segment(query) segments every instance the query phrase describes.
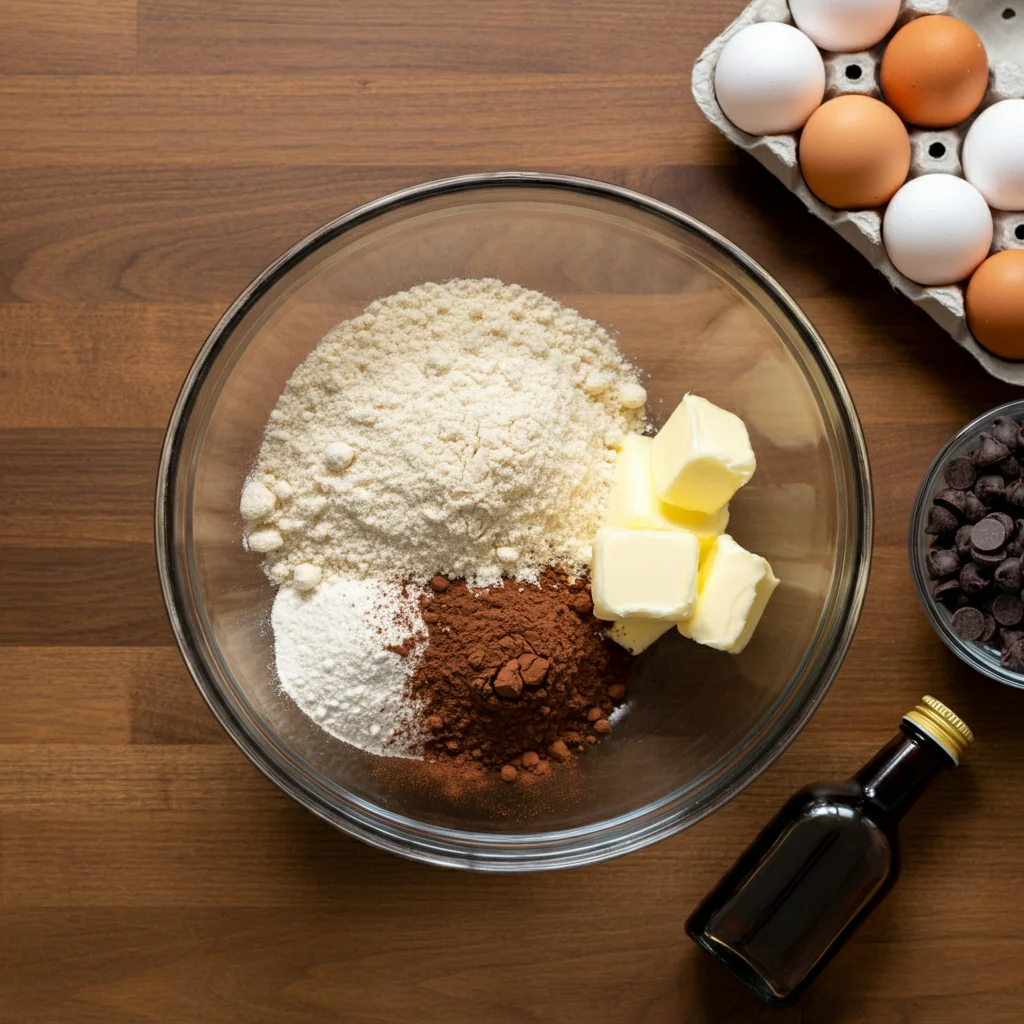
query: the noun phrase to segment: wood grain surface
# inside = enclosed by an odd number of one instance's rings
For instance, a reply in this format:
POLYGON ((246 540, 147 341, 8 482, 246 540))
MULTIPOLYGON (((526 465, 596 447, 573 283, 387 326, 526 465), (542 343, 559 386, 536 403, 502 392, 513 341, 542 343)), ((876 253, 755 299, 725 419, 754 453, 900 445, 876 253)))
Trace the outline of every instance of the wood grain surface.
POLYGON ((908 510, 923 469, 962 422, 1011 396, 756 164, 734 152, 702 118, 689 97, 690 68, 703 45, 737 13, 745 0, 78 0, 5 0, 0 42, 0 1021, 10 1024, 188 1022, 637 1022, 1015 1022, 1024 1019, 1020 953, 1024 939, 1024 696, 971 675, 934 638, 913 595, 904 548, 908 510), (598 867, 538 877, 479 877, 406 863, 341 836, 278 792, 235 750, 200 700, 173 646, 158 591, 151 539, 151 503, 161 434, 184 373, 219 314, 258 271, 298 238, 348 208, 399 187, 452 173, 509 168, 563 171, 625 184, 682 208, 723 232, 771 271, 807 311, 837 358, 859 408, 873 463, 878 520, 872 579, 861 626, 844 668, 814 720, 772 769, 712 819, 656 847, 598 867), (794 1008, 770 1013, 684 939, 683 918, 790 791, 812 778, 845 777, 891 735, 901 713, 927 690, 948 699, 980 736, 962 769, 935 784, 905 827, 905 874, 894 894, 794 1008))

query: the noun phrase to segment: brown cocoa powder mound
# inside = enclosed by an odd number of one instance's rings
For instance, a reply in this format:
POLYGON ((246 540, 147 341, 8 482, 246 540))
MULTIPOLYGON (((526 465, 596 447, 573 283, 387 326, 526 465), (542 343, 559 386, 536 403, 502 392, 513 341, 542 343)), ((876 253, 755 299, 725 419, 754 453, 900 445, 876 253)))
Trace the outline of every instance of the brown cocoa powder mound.
POLYGON ((418 708, 429 737, 425 758, 470 770, 484 768, 505 769, 502 778, 511 782, 528 774, 545 775, 551 762, 564 762, 610 731, 607 716, 624 696, 632 658, 603 635, 606 625, 593 617, 589 585, 550 568, 543 572, 539 587, 508 579, 503 587, 469 590, 464 581, 438 581, 421 600, 429 636, 428 645, 407 685, 407 693, 418 708))

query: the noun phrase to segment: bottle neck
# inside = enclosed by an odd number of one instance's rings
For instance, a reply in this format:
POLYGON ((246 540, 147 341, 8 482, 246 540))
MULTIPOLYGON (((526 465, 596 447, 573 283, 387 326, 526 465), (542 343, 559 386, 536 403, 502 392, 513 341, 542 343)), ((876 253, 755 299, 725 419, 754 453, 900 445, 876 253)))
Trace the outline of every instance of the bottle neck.
POLYGON ((853 777, 861 786, 867 798, 893 818, 899 819, 910 809, 932 780, 941 770, 952 767, 955 763, 949 754, 926 733, 912 722, 905 721, 900 725, 901 732, 884 747, 853 777))

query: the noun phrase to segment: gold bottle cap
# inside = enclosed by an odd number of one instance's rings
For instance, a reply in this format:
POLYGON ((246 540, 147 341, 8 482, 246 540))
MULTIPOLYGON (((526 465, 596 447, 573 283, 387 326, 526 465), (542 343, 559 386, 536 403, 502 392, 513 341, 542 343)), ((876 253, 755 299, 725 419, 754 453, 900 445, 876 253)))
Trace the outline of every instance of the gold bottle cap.
POLYGON ((904 719, 912 722, 926 733, 948 753, 956 765, 968 745, 974 741, 973 733, 966 723, 940 701, 930 696, 924 696, 921 703, 905 715, 904 719))

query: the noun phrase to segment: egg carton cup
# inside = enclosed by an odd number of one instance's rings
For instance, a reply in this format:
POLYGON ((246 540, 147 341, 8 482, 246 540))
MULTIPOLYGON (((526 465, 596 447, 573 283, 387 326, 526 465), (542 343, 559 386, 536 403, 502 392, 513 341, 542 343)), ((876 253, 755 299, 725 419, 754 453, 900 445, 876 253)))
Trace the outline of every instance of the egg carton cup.
MULTIPOLYGON (((732 143, 749 152, 801 199, 809 210, 832 227, 890 281, 893 286, 923 309, 992 375, 1008 383, 1024 386, 1024 364, 1000 359, 978 344, 966 323, 963 286, 925 287, 908 280, 891 263, 882 244, 882 209, 840 212, 822 203, 807 187, 798 166, 797 133, 761 137, 743 132, 727 119, 716 99, 713 77, 721 50, 734 35, 753 23, 770 21, 794 24, 786 0, 754 0, 724 32, 706 47, 693 68, 692 93, 702 112, 732 143)), ((912 155, 909 178, 929 173, 948 173, 963 177, 960 156, 964 138, 977 113, 999 100, 1024 97, 1024 0, 909 0, 903 4, 893 32, 912 19, 925 14, 950 14, 967 23, 979 34, 987 49, 990 65, 989 88, 976 114, 953 129, 922 130, 909 127, 912 155)), ((882 42, 867 51, 842 54, 823 52, 826 75, 825 101, 842 94, 858 94, 883 99, 879 83, 879 66, 889 35, 882 42)), ((1013 248, 1024 249, 1024 211, 1004 212, 993 210, 994 234, 992 253, 1013 248)))

